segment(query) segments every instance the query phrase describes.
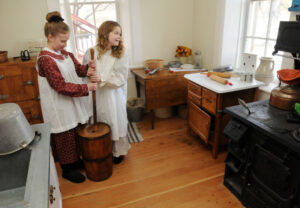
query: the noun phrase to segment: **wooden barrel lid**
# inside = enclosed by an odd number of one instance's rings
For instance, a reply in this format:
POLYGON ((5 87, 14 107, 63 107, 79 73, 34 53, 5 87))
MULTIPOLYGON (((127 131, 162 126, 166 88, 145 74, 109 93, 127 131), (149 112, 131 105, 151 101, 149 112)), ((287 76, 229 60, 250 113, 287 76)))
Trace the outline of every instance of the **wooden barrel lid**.
POLYGON ((97 138, 105 136, 109 134, 110 133, 110 129, 109 125, 101 122, 98 122, 98 123, 91 125, 86 125, 81 128, 77 131, 77 134, 81 137, 83 137, 89 139, 97 138))

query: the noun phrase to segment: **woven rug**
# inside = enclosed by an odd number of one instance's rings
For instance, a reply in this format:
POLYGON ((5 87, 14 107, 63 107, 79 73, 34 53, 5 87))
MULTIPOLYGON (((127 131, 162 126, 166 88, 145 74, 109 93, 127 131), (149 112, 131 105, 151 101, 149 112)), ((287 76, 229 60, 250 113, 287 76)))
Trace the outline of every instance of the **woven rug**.
POLYGON ((136 143, 140 142, 144 140, 143 136, 141 135, 137 126, 136 123, 132 122, 128 122, 128 140, 130 144, 135 143, 136 143))

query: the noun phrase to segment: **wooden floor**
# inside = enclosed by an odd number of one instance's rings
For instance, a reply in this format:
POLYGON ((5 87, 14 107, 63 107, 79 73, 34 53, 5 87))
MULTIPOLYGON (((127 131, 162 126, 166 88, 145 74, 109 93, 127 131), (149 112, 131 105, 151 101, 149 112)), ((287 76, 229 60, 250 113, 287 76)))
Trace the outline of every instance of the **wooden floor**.
POLYGON ((210 149, 201 144, 198 139, 187 135, 187 126, 186 121, 177 117, 173 117, 169 119, 157 119, 155 123, 155 130, 151 129, 150 122, 147 118, 138 124, 140 131, 144 137, 144 141, 139 143, 133 144, 127 157, 122 163, 113 167, 113 175, 105 181, 101 182, 93 182, 87 179, 83 184, 74 184, 62 178, 60 168, 58 168, 60 185, 63 198, 63 208, 108 208, 112 207, 117 208, 121 207, 132 208, 175 208, 179 207, 192 208, 242 208, 241 203, 223 186, 225 152, 220 154, 217 160, 212 158, 210 149))

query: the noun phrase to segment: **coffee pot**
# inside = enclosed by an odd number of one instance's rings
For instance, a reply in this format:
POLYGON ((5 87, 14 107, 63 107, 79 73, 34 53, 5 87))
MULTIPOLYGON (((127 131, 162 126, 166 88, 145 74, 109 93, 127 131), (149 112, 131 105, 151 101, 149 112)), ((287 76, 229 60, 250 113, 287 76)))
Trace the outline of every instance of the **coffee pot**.
POLYGON ((261 57, 260 60, 260 64, 257 69, 255 73, 255 79, 259 81, 261 81, 267 84, 271 82, 273 79, 273 78, 274 60, 270 57, 261 57))

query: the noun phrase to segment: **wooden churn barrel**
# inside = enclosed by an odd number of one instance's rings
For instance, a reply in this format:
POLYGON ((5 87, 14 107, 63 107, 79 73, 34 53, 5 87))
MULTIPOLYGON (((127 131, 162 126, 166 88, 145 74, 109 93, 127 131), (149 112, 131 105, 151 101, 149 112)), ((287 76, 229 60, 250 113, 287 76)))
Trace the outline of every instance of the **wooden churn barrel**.
POLYGON ((81 149, 86 172, 87 176, 90 180, 96 181, 100 181, 104 180, 108 178, 112 175, 112 145, 110 127, 106 124, 100 122, 94 125, 86 125, 79 129, 77 132, 81 149), (94 130, 95 126, 97 130, 94 130))
MULTIPOLYGON (((84 163, 87 176, 90 180, 96 181, 100 181, 104 180, 108 178, 112 175, 112 150, 111 131, 109 125, 101 122, 97 122, 96 99, 96 95, 95 91, 92 92, 93 104, 93 112, 94 124, 89 124, 85 125, 78 129, 77 133, 84 163)), ((91 49, 91 59, 94 60, 94 51, 95 50, 91 49)))

